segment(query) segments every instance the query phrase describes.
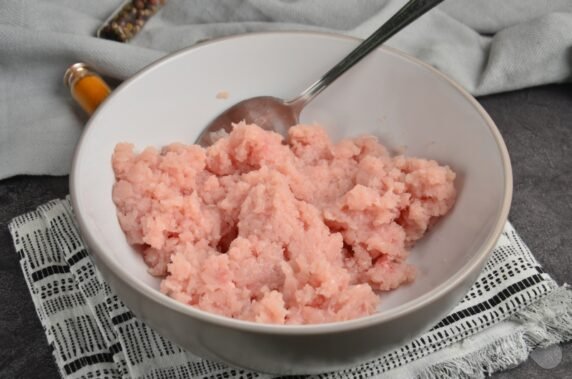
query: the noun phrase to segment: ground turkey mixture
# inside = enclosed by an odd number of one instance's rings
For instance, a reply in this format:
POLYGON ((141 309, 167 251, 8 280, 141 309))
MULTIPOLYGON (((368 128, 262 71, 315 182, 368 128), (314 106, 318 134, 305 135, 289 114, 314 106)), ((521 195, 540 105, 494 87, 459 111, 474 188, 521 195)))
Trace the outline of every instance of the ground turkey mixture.
POLYGON ((162 278, 161 291, 176 300, 206 311, 239 319, 265 323, 286 324, 324 323, 351 319, 372 314, 377 310, 380 292, 389 291, 414 280, 416 270, 407 263, 408 248, 421 237, 435 220, 449 211, 455 200, 454 173, 448 166, 441 166, 435 161, 391 155, 373 136, 366 136, 332 143, 322 126, 300 125, 291 128, 286 142, 279 134, 263 130, 255 125, 241 123, 234 126, 233 131, 206 149, 196 145, 172 144, 159 151, 150 147, 137 154, 130 143, 117 144, 112 160, 116 181, 113 188, 113 200, 117 206, 119 222, 129 242, 140 250, 151 274, 162 278))

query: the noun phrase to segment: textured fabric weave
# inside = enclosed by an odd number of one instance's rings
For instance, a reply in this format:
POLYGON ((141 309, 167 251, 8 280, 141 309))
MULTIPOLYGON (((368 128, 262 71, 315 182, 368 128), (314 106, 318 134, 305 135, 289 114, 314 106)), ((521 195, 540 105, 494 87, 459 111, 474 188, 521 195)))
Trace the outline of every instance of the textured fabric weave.
MULTIPOLYGON (((98 28, 124 0, 0 0, 0 179, 16 174, 44 174, 61 175, 69 172, 73 150, 81 133, 85 118, 74 104, 62 82, 63 73, 70 64, 82 61, 94 66, 98 71, 118 79, 126 79, 146 65, 170 52, 213 38, 252 32, 286 30, 320 30, 364 38, 390 17, 407 0, 169 0, 164 8, 146 24, 142 32, 127 44, 98 39, 94 35, 98 28)), ((571 75, 572 17, 572 0, 447 0, 391 39, 387 44, 409 53, 434 66, 457 81, 470 92, 477 95, 569 80, 571 75)))
MULTIPOLYGON (((268 376, 231 368, 196 357, 164 339, 138 319, 126 308, 101 277, 78 233, 70 203, 69 199, 51 201, 32 212, 14 219, 9 226, 26 280, 38 314, 62 376, 69 378, 255 378, 268 376)), ((481 374, 503 369, 522 361, 534 346, 556 343, 572 338, 572 298, 569 291, 560 288, 541 268, 511 225, 507 224, 495 249, 477 281, 458 306, 429 331, 401 348, 352 369, 320 376, 324 378, 356 378, 381 377, 386 378, 437 377, 428 374, 454 359, 471 364, 472 369, 481 374), (504 349, 513 359, 466 360, 463 356, 497 354, 504 349), (540 301, 548 301, 558 293, 560 297, 552 300, 552 305, 538 305, 540 301), (551 307, 551 318, 541 312, 551 307), (495 348, 488 354, 486 348, 495 348)))

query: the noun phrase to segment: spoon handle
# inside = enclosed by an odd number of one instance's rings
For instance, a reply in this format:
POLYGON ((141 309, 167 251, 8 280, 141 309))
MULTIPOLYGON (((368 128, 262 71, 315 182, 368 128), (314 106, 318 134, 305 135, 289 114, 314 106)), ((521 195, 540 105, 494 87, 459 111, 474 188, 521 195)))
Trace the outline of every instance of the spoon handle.
POLYGON ((296 98, 288 102, 291 105, 299 112, 310 101, 344 73, 381 44, 422 15, 444 0, 410 0, 393 16, 371 35, 317 81, 307 88, 296 98))

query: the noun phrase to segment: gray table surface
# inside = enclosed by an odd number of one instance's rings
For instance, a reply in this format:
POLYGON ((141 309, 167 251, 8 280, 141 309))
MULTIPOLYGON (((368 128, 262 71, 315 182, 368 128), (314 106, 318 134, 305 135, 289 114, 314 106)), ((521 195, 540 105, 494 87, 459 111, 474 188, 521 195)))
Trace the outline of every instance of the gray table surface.
MULTIPOLYGON (((522 237, 545 268, 559 283, 572 282, 572 85, 555 85, 484 97, 479 100, 496 122, 507 144, 512 159, 514 174, 514 194, 510 218, 522 237)), ((64 197, 68 192, 68 177, 40 177, 22 176, 0 181, 0 378, 59 378, 57 370, 23 278, 7 227, 9 220, 18 215, 31 210, 51 199, 64 197)), ((559 365, 551 370, 544 369, 530 359, 519 367, 494 375, 497 379, 522 378, 572 378, 572 343, 562 344, 563 358, 559 365)))

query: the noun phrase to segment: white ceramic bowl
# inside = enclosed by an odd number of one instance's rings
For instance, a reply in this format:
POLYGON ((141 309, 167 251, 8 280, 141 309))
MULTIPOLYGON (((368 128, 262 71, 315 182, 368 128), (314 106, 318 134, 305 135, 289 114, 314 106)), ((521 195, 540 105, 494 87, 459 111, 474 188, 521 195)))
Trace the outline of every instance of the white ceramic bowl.
POLYGON ((247 35, 223 39, 179 52, 155 63, 121 85, 90 120, 77 149, 71 177, 72 198, 81 230, 103 275, 134 313, 164 336, 198 355, 246 368, 277 374, 308 374, 343 368, 374 357, 410 339, 433 325, 459 301, 474 281, 500 234, 507 217, 512 193, 512 178, 509 158, 504 142, 492 120, 474 99, 461 88, 431 67, 392 49, 380 48, 331 86, 302 112, 302 121, 323 123, 333 138, 374 133, 389 147, 406 147, 406 154, 435 159, 451 166, 457 173, 458 200, 454 208, 413 250, 410 260, 420 272, 414 283, 385 295, 379 313, 368 317, 340 323, 302 326, 281 326, 257 324, 221 317, 179 303, 158 292, 158 280, 149 275, 141 258, 127 243, 118 223, 111 194, 114 178, 110 160, 115 143, 128 140, 140 148, 150 145, 160 146, 177 141, 192 143, 210 120, 225 108, 242 99, 258 95, 271 95, 289 99, 314 81, 358 43, 356 39, 316 33, 270 33, 247 35), (227 100, 216 99, 216 93, 225 90, 231 95, 227 100))

